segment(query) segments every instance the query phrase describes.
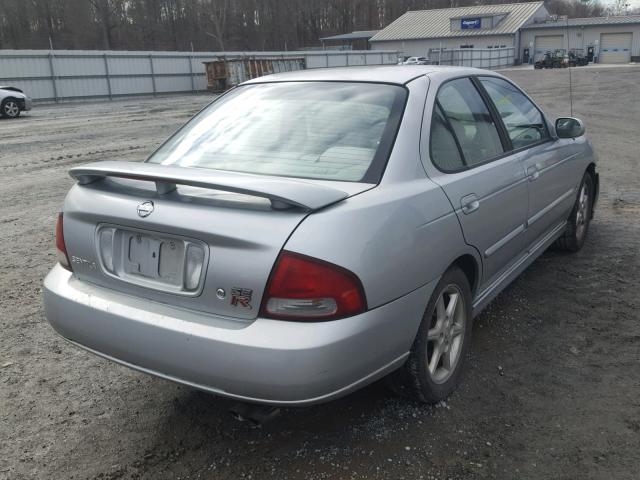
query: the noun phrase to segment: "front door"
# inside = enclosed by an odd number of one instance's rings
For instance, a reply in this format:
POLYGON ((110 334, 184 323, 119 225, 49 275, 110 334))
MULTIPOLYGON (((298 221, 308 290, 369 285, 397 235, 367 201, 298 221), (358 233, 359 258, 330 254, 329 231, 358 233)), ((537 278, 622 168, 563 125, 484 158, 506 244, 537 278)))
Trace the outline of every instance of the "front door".
POLYGON ((526 242, 529 248, 533 250, 567 218, 574 203, 576 195, 576 185, 566 180, 577 178, 575 170, 578 165, 578 154, 570 140, 565 139, 545 143, 529 150, 524 160, 529 183, 529 209, 527 217, 527 223, 526 242))
POLYGON ((546 122, 541 112, 529 98, 514 85, 507 81, 496 77, 481 77, 480 81, 500 114, 513 148, 521 156, 529 188, 525 241, 528 248, 533 249, 549 235, 567 216, 574 202, 576 186, 566 180, 576 178, 577 156, 573 140, 555 140, 551 138, 546 122))
POLYGON ((500 135, 497 120, 491 113, 474 82, 469 77, 448 81, 440 87, 431 122, 429 153, 433 164, 440 171, 435 175, 430 175, 444 190, 454 207, 462 228, 466 242, 476 248, 482 256, 483 266, 481 289, 492 284, 513 264, 523 255, 524 246, 523 235, 527 210, 528 187, 521 156, 504 154, 508 149, 506 138, 500 135))

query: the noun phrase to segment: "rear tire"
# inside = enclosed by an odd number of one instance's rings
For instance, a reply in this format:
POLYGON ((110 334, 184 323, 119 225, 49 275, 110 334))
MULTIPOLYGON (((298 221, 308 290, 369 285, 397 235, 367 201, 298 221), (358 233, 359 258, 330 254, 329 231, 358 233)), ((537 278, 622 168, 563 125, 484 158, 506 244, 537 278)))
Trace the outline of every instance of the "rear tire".
POLYGON ((472 319, 472 298, 468 279, 461 269, 453 266, 445 273, 435 289, 427 307, 408 359, 404 366, 390 376, 389 380, 394 391, 399 394, 424 403, 435 403, 445 400, 458 386, 465 362, 471 339, 472 319))
POLYGON ((556 241, 555 245, 558 249, 573 252, 577 252, 583 247, 588 233, 588 229, 591 221, 594 195, 594 180, 590 173, 586 172, 583 177, 574 206, 568 220, 564 234, 556 241))
POLYGON ((20 107, 18 101, 15 99, 10 97, 3 100, 2 104, 0 106, 0 113, 3 117, 8 118, 17 118, 20 114, 20 107))

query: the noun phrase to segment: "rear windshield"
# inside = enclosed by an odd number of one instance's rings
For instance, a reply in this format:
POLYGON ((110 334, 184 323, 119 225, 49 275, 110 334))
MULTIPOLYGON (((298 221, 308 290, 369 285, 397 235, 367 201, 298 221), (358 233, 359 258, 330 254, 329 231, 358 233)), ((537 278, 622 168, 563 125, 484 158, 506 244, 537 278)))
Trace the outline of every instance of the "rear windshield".
POLYGON ((223 96, 197 115, 154 153, 148 161, 152 163, 314 179, 378 183, 382 175, 402 113, 407 90, 402 87, 384 84, 329 82, 287 82, 248 85, 240 87, 223 96))

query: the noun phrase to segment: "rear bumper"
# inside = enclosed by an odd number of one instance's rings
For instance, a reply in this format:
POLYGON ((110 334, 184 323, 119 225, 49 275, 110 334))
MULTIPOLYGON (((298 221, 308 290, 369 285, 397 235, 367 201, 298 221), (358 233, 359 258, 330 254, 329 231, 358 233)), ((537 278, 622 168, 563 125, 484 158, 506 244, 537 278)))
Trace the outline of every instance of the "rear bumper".
POLYGON ((75 344, 92 352, 138 370, 224 396, 251 402, 279 405, 306 405, 324 402, 364 386, 400 366, 407 356, 435 281, 397 300, 361 315, 331 322, 287 322, 260 318, 249 322, 180 309, 125 295, 77 280, 71 273, 56 265, 44 281, 44 302, 47 319, 58 333, 75 344))

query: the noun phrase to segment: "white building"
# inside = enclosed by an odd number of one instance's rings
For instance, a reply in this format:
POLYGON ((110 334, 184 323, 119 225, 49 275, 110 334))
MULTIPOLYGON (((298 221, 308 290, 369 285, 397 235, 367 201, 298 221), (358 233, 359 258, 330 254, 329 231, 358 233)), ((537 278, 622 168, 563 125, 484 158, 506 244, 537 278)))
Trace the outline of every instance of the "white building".
POLYGON ((542 2, 521 3, 413 11, 408 11, 374 36, 370 41, 373 49, 397 50, 402 52, 407 56, 426 56, 441 49, 490 49, 511 47, 512 62, 520 50, 519 37, 520 29, 526 25, 549 18, 549 14, 542 2))
POLYGON ((473 55, 467 51, 463 58, 478 58, 485 55, 488 50, 497 49, 508 53, 510 64, 537 60, 549 50, 579 51, 603 63, 635 61, 640 55, 640 16, 612 17, 598 17, 583 19, 558 20, 551 16, 542 2, 519 3, 414 11, 408 11, 370 39, 372 49, 397 50, 408 56, 425 56, 436 61, 443 50, 484 50, 473 55))
POLYGON ((521 29, 521 42, 523 55, 525 49, 529 49, 530 54, 537 60, 547 51, 561 50, 578 51, 601 63, 627 63, 631 61, 640 62, 640 15, 630 15, 628 16, 617 16, 565 19, 527 25, 521 29))

